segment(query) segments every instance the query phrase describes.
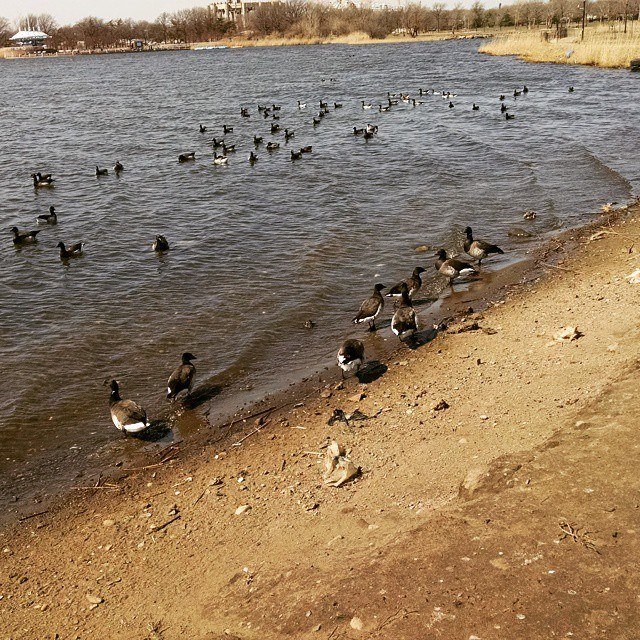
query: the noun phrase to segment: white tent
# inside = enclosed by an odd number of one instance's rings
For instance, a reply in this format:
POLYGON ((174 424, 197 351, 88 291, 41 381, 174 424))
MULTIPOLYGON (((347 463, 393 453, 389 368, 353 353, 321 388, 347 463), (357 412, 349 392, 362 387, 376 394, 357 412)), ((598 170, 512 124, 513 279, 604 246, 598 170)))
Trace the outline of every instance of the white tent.
POLYGON ((10 38, 11 41, 22 42, 42 41, 50 37, 43 32, 39 31, 20 31, 10 38))

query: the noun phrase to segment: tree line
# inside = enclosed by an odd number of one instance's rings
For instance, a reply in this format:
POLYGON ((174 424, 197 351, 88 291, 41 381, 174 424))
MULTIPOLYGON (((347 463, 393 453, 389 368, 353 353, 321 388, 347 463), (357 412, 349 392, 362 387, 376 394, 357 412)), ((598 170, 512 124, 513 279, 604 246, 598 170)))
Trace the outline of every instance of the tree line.
MULTIPOLYGON (((468 9, 458 4, 449 9, 441 1, 429 6, 414 3, 394 8, 378 8, 339 1, 337 6, 304 0, 286 0, 278 2, 266 2, 237 22, 222 19, 209 7, 199 7, 161 14, 155 21, 136 21, 129 19, 106 20, 89 16, 72 25, 59 25, 50 14, 26 15, 13 25, 0 16, 0 46, 7 44, 14 32, 31 26, 51 35, 50 46, 60 49, 101 49, 126 46, 133 40, 141 40, 147 43, 186 43, 209 41, 236 35, 247 37, 316 37, 343 36, 358 32, 377 38, 384 38, 393 33, 416 35, 426 32, 473 30, 488 28, 525 27, 547 27, 581 21, 582 3, 563 0, 522 0, 495 8, 486 8, 478 0, 468 9)), ((589 21, 617 21, 626 23, 640 18, 639 0, 599 0, 587 3, 589 21)))

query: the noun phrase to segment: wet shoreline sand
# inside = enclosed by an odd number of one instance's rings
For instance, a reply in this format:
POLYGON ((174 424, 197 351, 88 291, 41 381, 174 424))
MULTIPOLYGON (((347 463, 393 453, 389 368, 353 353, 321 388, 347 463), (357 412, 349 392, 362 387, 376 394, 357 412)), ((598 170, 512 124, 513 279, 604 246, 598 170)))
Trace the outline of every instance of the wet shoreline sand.
MULTIPOLYGON (((448 567, 422 571, 435 582, 421 610, 404 607, 414 591, 395 574, 385 596, 353 588, 353 579, 379 587, 398 565, 398 551, 426 535, 456 569, 451 576, 465 573, 461 547, 448 547, 442 520, 471 509, 469 499, 483 479, 500 483, 507 460, 538 449, 561 428, 615 388, 614 381, 640 357, 637 341, 637 292, 625 279, 637 267, 638 206, 621 213, 607 214, 583 228, 562 233, 547 242, 513 285, 505 285, 486 311, 470 301, 474 311, 418 350, 391 353, 386 374, 367 385, 325 379, 321 390, 263 418, 256 416, 228 434, 208 434, 163 453, 117 482, 88 482, 66 505, 32 511, 25 520, 3 529, 2 624, 10 637, 106 637, 216 638, 357 637, 360 624, 376 638, 394 637, 394 628, 414 616, 404 638, 423 637, 426 630, 467 621, 466 635, 483 628, 482 598, 475 592, 476 606, 456 605, 436 582, 450 583, 448 567), (322 485, 320 462, 328 438, 341 442, 362 470, 362 477, 336 490, 322 485), (362 412, 371 418, 348 425, 326 426, 334 408, 362 412), (559 345, 552 336, 566 325, 577 325, 584 337, 559 345), (444 399, 450 408, 434 409, 444 399)), ((499 589, 500 578, 484 577, 483 592, 499 589)), ((540 630, 521 631, 518 637, 540 637, 540 630)), ((497 532, 483 532, 486 547, 497 532)), ((535 537, 529 541, 530 556, 535 554, 535 537)), ((464 522, 481 522, 473 513, 464 522)))

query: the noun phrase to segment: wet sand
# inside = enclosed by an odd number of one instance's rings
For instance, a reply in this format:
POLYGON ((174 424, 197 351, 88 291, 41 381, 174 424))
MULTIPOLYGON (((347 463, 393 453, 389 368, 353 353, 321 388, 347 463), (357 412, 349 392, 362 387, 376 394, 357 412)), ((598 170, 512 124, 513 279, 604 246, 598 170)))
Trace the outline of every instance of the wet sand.
POLYGON ((632 506, 637 482, 634 375, 640 355, 637 314, 638 288, 625 278, 639 266, 640 214, 637 205, 621 216, 604 216, 591 226, 555 237, 522 271, 522 284, 502 287, 502 300, 489 301, 486 311, 473 298, 473 287, 464 295, 474 310, 416 350, 398 349, 385 361, 387 372, 370 383, 309 380, 309 397, 282 408, 159 452, 154 462, 115 481, 82 481, 67 504, 45 510, 35 505, 25 519, 2 530, 1 629, 7 637, 116 638, 423 638, 427 637, 534 638, 558 636, 601 637, 603 629, 618 638, 631 637, 637 625, 637 512, 632 506), (339 440, 363 474, 339 489, 323 486, 321 460, 329 439, 339 440), (372 416, 364 421, 326 425, 335 408, 372 416), (569 324, 585 335, 574 341, 559 344, 552 336, 569 324), (443 399, 450 407, 434 410, 443 399), (251 508, 235 516, 242 504, 251 508))

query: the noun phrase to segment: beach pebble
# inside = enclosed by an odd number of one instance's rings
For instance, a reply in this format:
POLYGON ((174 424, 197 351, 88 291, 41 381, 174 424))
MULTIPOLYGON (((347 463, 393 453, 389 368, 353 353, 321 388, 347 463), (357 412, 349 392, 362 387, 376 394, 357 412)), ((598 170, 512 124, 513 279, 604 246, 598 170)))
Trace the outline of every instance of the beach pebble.
POLYGON ((112 526, 116 523, 113 522, 115 521, 110 519, 105 519, 102 524, 106 527, 112 526))
POLYGON ((235 515, 241 515, 245 513, 251 509, 251 506, 247 504, 238 507, 235 511, 235 515))
POLYGON ((92 594, 87 594, 86 597, 87 601, 92 604, 96 606, 100 604, 104 601, 102 597, 96 596, 92 594))
POLYGON ((351 620, 350 623, 350 627, 355 630, 362 630, 364 626, 362 620, 358 617, 354 616, 351 620))

